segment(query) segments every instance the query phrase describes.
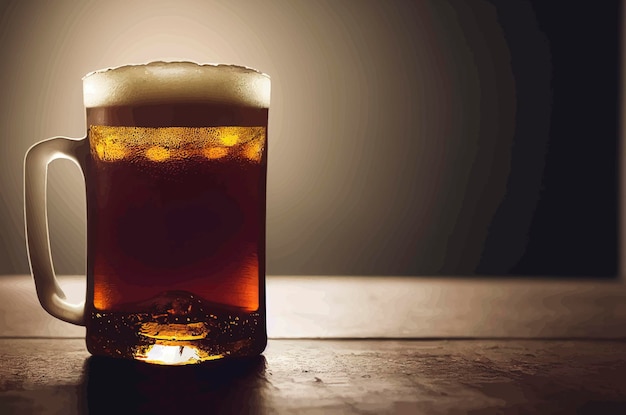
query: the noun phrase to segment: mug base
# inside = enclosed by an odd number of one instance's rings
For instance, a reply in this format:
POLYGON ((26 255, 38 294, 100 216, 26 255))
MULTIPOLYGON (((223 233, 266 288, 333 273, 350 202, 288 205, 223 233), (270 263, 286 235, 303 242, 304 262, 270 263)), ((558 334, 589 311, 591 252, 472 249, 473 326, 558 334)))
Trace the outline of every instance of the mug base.
POLYGON ((203 316, 184 316, 168 314, 109 312, 93 311, 88 319, 86 340, 88 352, 96 356, 105 356, 138 360, 153 364, 172 365, 185 365, 232 357, 246 357, 261 354, 267 342, 264 322, 258 312, 249 313, 231 310, 218 312, 214 311, 203 316))

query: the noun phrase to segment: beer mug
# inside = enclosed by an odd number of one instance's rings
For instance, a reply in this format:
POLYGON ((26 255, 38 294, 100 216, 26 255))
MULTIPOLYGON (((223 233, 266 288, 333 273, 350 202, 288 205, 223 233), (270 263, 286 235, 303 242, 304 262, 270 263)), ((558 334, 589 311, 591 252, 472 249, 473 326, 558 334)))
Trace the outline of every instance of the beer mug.
POLYGON ((270 77, 250 68, 230 65, 203 65, 187 62, 154 62, 143 65, 132 65, 93 72, 82 78, 88 137, 82 139, 54 138, 32 145, 25 157, 25 217, 29 260, 40 304, 54 317, 86 327, 86 345, 90 354, 141 360, 160 364, 188 364, 223 358, 259 355, 267 343, 265 315, 265 233, 267 121, 270 97, 270 77), (58 157, 75 161, 83 171, 86 187, 87 215, 87 242, 86 301, 78 305, 68 303, 57 281, 51 261, 46 211, 46 185, 47 165, 58 157))

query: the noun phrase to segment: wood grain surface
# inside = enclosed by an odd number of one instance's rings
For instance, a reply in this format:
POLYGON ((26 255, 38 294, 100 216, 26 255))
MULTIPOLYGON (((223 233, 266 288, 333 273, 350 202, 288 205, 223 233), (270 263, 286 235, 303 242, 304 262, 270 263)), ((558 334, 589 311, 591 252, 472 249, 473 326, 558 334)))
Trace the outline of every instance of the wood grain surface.
MULTIPOLYGON (((252 414, 626 414, 626 288, 621 282, 454 279, 375 277, 269 277, 267 284, 269 345, 263 355, 253 359, 184 367, 168 367, 91 357, 84 345, 84 329, 58 321, 45 313, 38 304, 31 278, 23 275, 0 278, 0 414, 170 414, 175 413, 252 414)), ((72 276, 62 281, 70 300, 81 301, 84 290, 84 279, 72 276)))
POLYGON ((271 340, 263 356, 245 361, 182 367, 168 367, 90 357, 80 339, 0 339, 0 414, 107 414, 120 413, 143 414, 199 413, 228 414, 476 414, 516 413, 537 414, 626 414, 626 341, 495 340, 419 341, 397 340, 271 340))

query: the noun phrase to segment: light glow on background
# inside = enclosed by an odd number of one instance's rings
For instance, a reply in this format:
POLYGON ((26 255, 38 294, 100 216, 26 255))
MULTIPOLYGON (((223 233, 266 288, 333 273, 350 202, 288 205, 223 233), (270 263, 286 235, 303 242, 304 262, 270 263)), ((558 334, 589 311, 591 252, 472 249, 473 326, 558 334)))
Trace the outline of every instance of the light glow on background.
MULTIPOLYGON (((22 201, 22 162, 25 151, 32 143, 56 135, 80 137, 85 135, 81 79, 87 73, 101 68, 155 60, 185 60, 232 63, 255 67, 273 77, 268 142, 267 272, 271 274, 409 274, 470 273, 477 265, 489 223, 505 191, 511 149, 505 144, 489 150, 490 140, 512 140, 514 106, 497 104, 514 92, 505 42, 484 40, 503 38, 497 15, 489 3, 476 2, 474 13, 461 13, 440 1, 256 1, 85 1, 25 2, 10 0, 0 8, 0 47, 4 64, 0 69, 0 85, 4 94, 0 114, 3 136, 0 140, 0 273, 28 273, 24 243, 22 201), (482 109, 490 108, 497 127, 486 135, 479 121, 482 109), (481 89, 481 81, 496 73, 500 75, 497 87, 481 89), (486 195, 473 201, 471 194, 486 195)), ((56 271, 61 274, 83 274, 85 267, 85 196, 82 176, 70 163, 56 162, 50 167, 49 194, 50 232, 56 271)), ((521 224, 532 215, 532 204, 520 208, 521 224)), ((520 256, 523 246, 515 248, 510 261, 520 256)))
MULTIPOLYGON (((1 18, 0 46, 4 63, 0 79, 4 92, 0 123, 4 126, 0 155, 2 209, 0 227, 3 248, 0 273, 26 273, 21 193, 23 155, 30 144, 54 135, 82 137, 85 133, 81 78, 95 69, 154 60, 187 60, 241 64, 256 68, 272 76, 269 141, 267 265, 269 273, 347 273, 388 268, 389 273, 402 273, 403 259, 417 250, 443 249, 442 240, 434 244, 432 236, 440 233, 443 222, 436 214, 441 203, 450 204, 443 189, 454 157, 442 137, 458 134, 447 114, 454 109, 448 72, 452 70, 450 56, 441 55, 442 29, 435 27, 439 10, 427 2, 281 1, 187 1, 111 1, 4 2, 1 18)), ((56 270, 62 274, 79 274, 85 269, 85 204, 83 180, 76 168, 62 162, 52 164, 49 185, 50 231, 56 270)), ((424 270, 441 268, 444 251, 431 253, 424 270)))

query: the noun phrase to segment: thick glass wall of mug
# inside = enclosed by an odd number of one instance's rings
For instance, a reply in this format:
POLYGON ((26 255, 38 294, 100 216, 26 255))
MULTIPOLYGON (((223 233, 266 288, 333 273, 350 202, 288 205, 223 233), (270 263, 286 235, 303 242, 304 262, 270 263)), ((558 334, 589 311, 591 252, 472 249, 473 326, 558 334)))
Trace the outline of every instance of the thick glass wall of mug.
POLYGON ((202 66, 184 63, 157 64, 140 67, 128 67, 90 75, 85 78, 85 98, 89 145, 87 184, 88 232, 88 303, 86 307, 87 347, 92 354, 133 358, 159 363, 187 363, 233 356, 247 356, 261 353, 266 345, 265 310, 265 207, 267 128, 269 96, 269 78, 255 71, 233 66, 202 66))

